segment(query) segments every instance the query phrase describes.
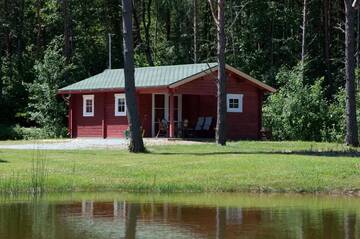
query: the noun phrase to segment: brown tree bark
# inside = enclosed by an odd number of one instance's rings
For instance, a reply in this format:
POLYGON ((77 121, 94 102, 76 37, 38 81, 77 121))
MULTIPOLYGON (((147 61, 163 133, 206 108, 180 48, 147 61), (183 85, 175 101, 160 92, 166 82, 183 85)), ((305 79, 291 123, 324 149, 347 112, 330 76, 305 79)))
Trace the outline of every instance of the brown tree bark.
POLYGON ((129 151, 137 153, 138 152, 145 152, 145 149, 140 129, 140 123, 137 102, 134 72, 135 74, 134 63, 133 41, 132 28, 132 5, 132 0, 122 0, 123 18, 123 24, 124 64, 125 86, 126 101, 128 116, 127 115, 130 132, 130 140, 129 151))
POLYGON ((344 0, 345 6, 345 61, 346 99, 346 144, 355 147, 359 146, 358 131, 356 109, 356 93, 355 70, 355 30, 354 32, 355 24, 355 10, 352 6, 352 0, 344 0))

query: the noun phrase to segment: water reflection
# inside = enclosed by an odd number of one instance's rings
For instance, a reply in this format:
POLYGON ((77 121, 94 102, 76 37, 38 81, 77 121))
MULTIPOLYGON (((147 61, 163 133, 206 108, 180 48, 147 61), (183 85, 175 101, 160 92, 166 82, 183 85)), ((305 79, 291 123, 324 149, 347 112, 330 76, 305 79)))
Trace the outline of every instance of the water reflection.
POLYGON ((127 200, 117 200, 110 202, 103 202, 88 200, 69 202, 60 202, 36 201, 17 203, 6 203, 0 204, 0 239, 75 239, 150 238, 240 238, 266 239, 299 238, 340 238, 353 239, 360 238, 359 210, 346 210, 334 207, 325 209, 311 208, 274 206, 270 207, 240 207, 216 206, 206 206, 177 203, 135 202, 127 200))

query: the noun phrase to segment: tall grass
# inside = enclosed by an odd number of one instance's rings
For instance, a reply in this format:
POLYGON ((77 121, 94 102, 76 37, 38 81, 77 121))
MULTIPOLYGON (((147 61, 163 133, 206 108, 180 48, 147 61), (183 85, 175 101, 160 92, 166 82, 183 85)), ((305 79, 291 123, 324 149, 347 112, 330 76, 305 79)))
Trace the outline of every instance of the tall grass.
POLYGON ((48 176, 48 172, 46 155, 45 151, 35 150, 34 149, 31 161, 31 169, 28 171, 23 171, 21 172, 13 170, 11 174, 0 177, 0 193, 4 194, 15 195, 26 192, 34 195, 38 195, 44 193, 46 190, 48 176))
POLYGON ((33 194, 41 194, 45 192, 46 188, 46 184, 48 176, 48 173, 46 161, 46 155, 45 151, 35 150, 34 153, 32 160, 31 180, 31 184, 30 191, 33 194))

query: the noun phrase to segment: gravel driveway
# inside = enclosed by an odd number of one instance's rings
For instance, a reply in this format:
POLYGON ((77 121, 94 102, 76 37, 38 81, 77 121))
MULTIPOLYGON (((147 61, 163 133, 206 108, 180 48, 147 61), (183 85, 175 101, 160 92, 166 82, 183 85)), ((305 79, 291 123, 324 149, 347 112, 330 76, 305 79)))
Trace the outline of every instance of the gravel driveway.
MULTIPOLYGON (((123 149, 127 148, 128 140, 124 139, 107 139, 95 138, 89 139, 79 138, 77 139, 53 140, 25 141, 19 142, 13 143, 15 144, 7 143, 2 145, 0 144, 0 149, 8 149, 31 150, 35 149, 44 150, 68 150, 91 149, 123 149)), ((145 137, 144 142, 146 146, 162 145, 177 144, 191 144, 198 143, 200 142, 184 141, 170 141, 167 139, 155 139, 151 138, 147 139, 145 137)))

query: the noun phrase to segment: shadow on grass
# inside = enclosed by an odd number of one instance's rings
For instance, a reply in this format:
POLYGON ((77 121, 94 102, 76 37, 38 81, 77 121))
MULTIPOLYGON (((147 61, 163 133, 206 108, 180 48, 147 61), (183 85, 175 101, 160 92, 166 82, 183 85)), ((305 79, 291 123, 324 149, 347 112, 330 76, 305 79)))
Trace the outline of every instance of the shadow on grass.
POLYGON ((8 161, 1 159, 0 158, 0 163, 8 163, 8 161))
POLYGON ((297 151, 268 151, 270 152, 264 151, 242 152, 238 151, 218 152, 179 152, 181 153, 175 152, 151 152, 151 154, 158 155, 178 155, 201 156, 224 155, 253 155, 257 154, 264 155, 301 155, 305 156, 338 157, 360 157, 360 151, 324 151, 304 150, 301 150, 297 151))

